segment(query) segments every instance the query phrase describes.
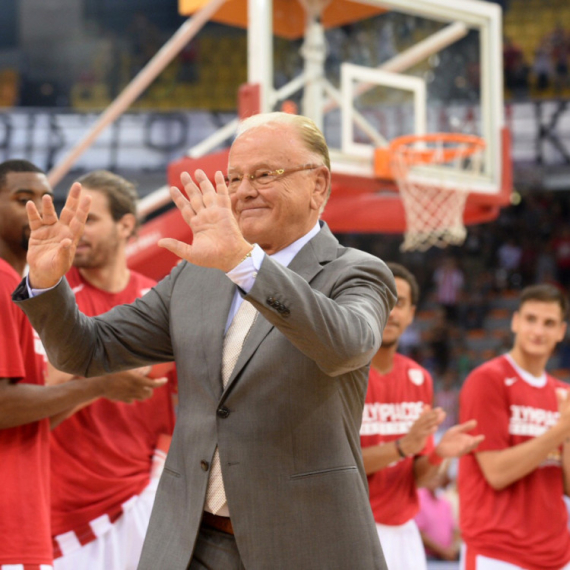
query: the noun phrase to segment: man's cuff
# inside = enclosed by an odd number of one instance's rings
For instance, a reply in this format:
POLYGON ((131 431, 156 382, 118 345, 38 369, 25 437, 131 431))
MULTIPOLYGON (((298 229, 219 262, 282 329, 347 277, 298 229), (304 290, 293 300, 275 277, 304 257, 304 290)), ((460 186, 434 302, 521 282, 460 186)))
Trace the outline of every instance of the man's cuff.
POLYGON ((58 286, 61 282, 61 277, 57 284, 52 287, 45 289, 39 289, 31 288, 30 285, 28 276, 27 275, 25 279, 26 281, 26 285, 29 297, 30 298, 36 297, 44 293, 53 289, 58 286))
POLYGON ((246 293, 248 293, 252 289, 259 270, 265 257, 265 253, 258 244, 254 244, 254 246, 250 256, 246 257, 242 262, 226 274, 232 281, 246 293))

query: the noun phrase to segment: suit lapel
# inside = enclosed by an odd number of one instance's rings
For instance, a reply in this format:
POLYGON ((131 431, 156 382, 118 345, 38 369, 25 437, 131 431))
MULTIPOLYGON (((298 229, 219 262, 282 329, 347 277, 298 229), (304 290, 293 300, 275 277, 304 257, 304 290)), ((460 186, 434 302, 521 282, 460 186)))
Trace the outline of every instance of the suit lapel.
MULTIPOLYGON (((308 283, 321 271, 324 264, 335 259, 338 242, 329 230, 327 225, 323 223, 321 230, 316 236, 303 247, 291 262, 288 267, 304 278, 308 283)), ((259 314, 248 335, 235 367, 224 391, 224 395, 226 394, 245 365, 253 355, 273 327, 263 316, 259 314)), ((221 369, 221 355, 220 357, 220 371, 221 369)))
POLYGON ((288 267, 304 278, 309 284, 315 276, 320 272, 325 264, 335 259, 338 242, 330 231, 324 222, 321 231, 303 247, 291 262, 288 267))

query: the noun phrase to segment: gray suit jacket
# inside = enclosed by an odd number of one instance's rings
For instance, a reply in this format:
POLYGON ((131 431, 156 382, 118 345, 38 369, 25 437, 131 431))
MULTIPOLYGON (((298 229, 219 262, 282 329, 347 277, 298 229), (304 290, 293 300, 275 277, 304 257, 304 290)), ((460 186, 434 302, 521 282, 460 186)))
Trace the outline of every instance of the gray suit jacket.
POLYGON ((30 300, 20 286, 14 297, 41 336, 51 361, 60 369, 86 377, 176 359, 180 401, 175 431, 156 499, 139 568, 143 570, 184 570, 191 559, 204 505, 210 464, 218 444, 227 498, 239 551, 247 570, 373 570, 386 568, 369 504, 366 478, 361 457, 359 434, 370 360, 380 345, 384 325, 395 300, 395 286, 391 273, 381 261, 360 251, 341 247, 325 225, 286 268, 266 257, 247 299, 261 312, 248 337, 226 389, 222 391, 221 368, 223 334, 235 286, 222 272, 182 263, 142 299, 90 320, 77 312, 74 298, 65 280, 53 290, 30 300))

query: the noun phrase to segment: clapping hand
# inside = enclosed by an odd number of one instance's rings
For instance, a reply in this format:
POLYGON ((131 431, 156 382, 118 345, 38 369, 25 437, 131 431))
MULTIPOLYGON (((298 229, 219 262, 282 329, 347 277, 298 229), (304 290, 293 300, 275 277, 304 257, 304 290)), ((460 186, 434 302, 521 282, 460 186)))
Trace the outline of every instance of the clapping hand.
POLYGON ((425 405, 420 415, 412 425, 409 431, 405 436, 401 438, 401 445, 402 449, 406 455, 417 455, 425 446, 429 437, 435 433, 440 425, 445 419, 445 412, 440 408, 436 408, 432 409, 430 405, 425 405))
POLYGON ((104 397, 111 400, 129 403, 136 401, 143 401, 151 397, 155 389, 165 385, 168 381, 166 377, 154 379, 147 376, 150 371, 150 367, 144 368, 109 374, 104 377, 105 382, 104 397))
POLYGON ((28 248, 29 282, 31 287, 39 289, 49 288, 57 284, 71 266, 74 258, 77 243, 83 233, 91 202, 90 196, 81 196, 81 184, 75 183, 71 188, 64 207, 58 220, 51 196, 45 194, 42 199, 42 215, 31 200, 27 202, 26 207, 31 231, 28 248))
POLYGON ((234 268, 253 247, 245 240, 233 215, 228 191, 223 175, 219 170, 215 175, 215 188, 202 170, 197 170, 195 174, 196 184, 188 173, 182 173, 181 180, 188 197, 187 199, 177 187, 171 187, 170 192, 172 198, 193 233, 193 241, 192 245, 170 238, 159 239, 158 245, 167 249, 179 257, 195 265, 220 269, 226 273, 234 268))
POLYGON ((445 432, 436 448, 437 454, 443 458, 459 457, 475 450, 480 443, 484 440, 484 435, 472 436, 468 432, 476 428, 477 420, 471 420, 452 427, 445 432))

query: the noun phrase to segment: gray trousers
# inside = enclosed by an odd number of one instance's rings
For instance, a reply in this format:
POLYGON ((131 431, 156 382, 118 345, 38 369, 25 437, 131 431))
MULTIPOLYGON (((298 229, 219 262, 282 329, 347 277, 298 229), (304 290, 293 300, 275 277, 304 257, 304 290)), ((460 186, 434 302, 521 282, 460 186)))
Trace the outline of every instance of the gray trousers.
POLYGON ((208 527, 201 526, 198 535, 192 559, 187 570, 245 570, 236 543, 234 536, 208 527))

